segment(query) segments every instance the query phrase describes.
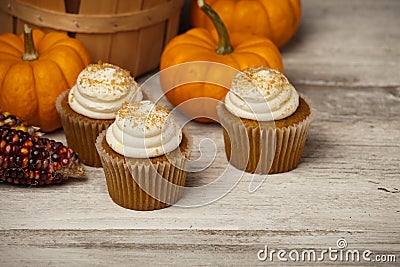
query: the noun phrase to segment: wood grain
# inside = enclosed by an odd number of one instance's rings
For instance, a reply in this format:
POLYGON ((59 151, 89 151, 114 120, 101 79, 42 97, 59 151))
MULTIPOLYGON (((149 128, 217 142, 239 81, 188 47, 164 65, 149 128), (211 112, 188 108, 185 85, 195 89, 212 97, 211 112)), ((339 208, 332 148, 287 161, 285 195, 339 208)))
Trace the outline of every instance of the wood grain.
POLYGON ((399 87, 400 83, 399 71, 400 67, 400 46, 398 42, 400 37, 398 31, 400 7, 400 1, 392 0, 375 1, 371 0, 342 0, 332 1, 304 0, 300 27, 294 38, 282 49, 285 71, 289 79, 296 84, 300 85, 358 87, 399 87))
MULTIPOLYGON (((264 230, 254 231, 234 231, 190 230, 189 231, 175 230, 156 231, 152 230, 86 230, 72 231, 68 230, 60 231, 36 231, 17 230, 0 234, 3 236, 0 248, 5 248, 3 255, 4 259, 3 263, 9 266, 19 266, 24 265, 35 266, 44 261, 37 260, 46 256, 48 266, 71 266, 71 263, 81 266, 105 266, 109 264, 116 266, 170 266, 174 265, 197 266, 200 258, 202 266, 226 265, 231 266, 263 266, 267 265, 282 266, 282 262, 276 261, 259 262, 256 254, 268 244, 269 249, 301 250, 312 248, 319 252, 330 247, 336 247, 337 236, 348 236, 348 232, 334 231, 320 231, 316 232, 306 231, 268 231, 264 230), (19 244, 16 240, 24 240, 23 245, 19 244), (16 261, 10 260, 17 257, 16 261)), ((352 242, 349 246, 354 250, 358 248, 361 252, 368 248, 376 254, 384 254, 386 250, 390 250, 394 254, 399 254, 400 250, 395 250, 388 244, 383 246, 379 243, 375 243, 379 237, 393 243, 397 242, 392 233, 375 233, 358 231, 351 234, 352 242)), ((357 265, 357 262, 351 262, 325 261, 323 265, 357 265)), ((296 265, 309 266, 311 262, 297 262, 296 265)), ((370 266, 374 263, 363 262, 363 266, 370 266)))
MULTIPOLYGON (((311 103, 315 114, 301 162, 297 169, 287 173, 270 175, 257 191, 249 194, 248 187, 253 176, 245 174, 234 188, 220 199, 199 207, 186 208, 175 206, 152 212, 140 212, 123 209, 112 202, 108 195, 103 169, 86 167, 87 179, 71 180, 62 185, 33 188, 0 183, 0 244, 1 266, 172 266, 224 265, 228 266, 283 265, 280 261, 259 262, 256 253, 266 245, 272 249, 314 249, 318 251, 336 246, 338 238, 345 238, 349 249, 370 250, 375 254, 394 254, 398 262, 383 264, 392 267, 400 262, 400 119, 400 79, 398 74, 400 58, 398 29, 400 2, 395 0, 344 0, 332 1, 304 0, 303 20, 299 33, 283 50, 287 74, 299 90, 311 103)), ((184 195, 185 200, 205 201, 206 195, 188 193, 191 189, 213 182, 227 167, 221 128, 215 124, 199 124, 192 121, 188 126, 196 145, 206 137, 215 141, 216 155, 211 167, 201 172, 188 174, 187 189, 184 195)), ((316 266, 329 265, 368 266, 383 265, 376 262, 341 262, 325 261, 311 264, 316 266)), ((47 136, 65 142, 64 131, 60 130, 47 136)), ((216 187, 210 193, 225 189, 224 183, 216 183, 216 187)), ((227 174, 233 178, 238 177, 239 171, 232 169, 227 174)), ((309 266, 311 262, 295 262, 294 265, 309 266)), ((192 157, 199 157, 201 153, 195 150, 192 157)), ((205 152, 212 156, 213 150, 208 148, 205 152)), ((145 76, 138 80, 144 83, 145 76)))
MULTIPOLYGON (((172 207, 155 212, 139 212, 123 209, 113 203, 109 198, 102 169, 87 167, 87 180, 71 181, 63 185, 40 188, 24 188, 2 183, 0 189, 3 200, 0 206, 2 217, 0 224, 0 250, 7 254, 15 253, 20 263, 26 263, 33 257, 39 263, 57 262, 58 267, 73 262, 77 264, 100 265, 106 257, 116 256, 116 263, 126 263, 138 256, 142 264, 163 263, 195 264, 200 258, 204 263, 213 264, 224 262, 228 264, 252 265, 257 263, 256 253, 264 244, 289 249, 313 248, 318 249, 334 245, 338 237, 346 238, 351 248, 370 249, 382 253, 393 253, 399 256, 400 246, 399 206, 400 194, 394 193, 399 186, 400 144, 394 141, 400 139, 400 123, 396 118, 396 111, 389 108, 393 101, 392 92, 385 90, 367 90, 362 93, 356 89, 339 89, 319 90, 303 88, 302 92, 310 98, 316 110, 325 109, 324 113, 317 112, 316 118, 312 126, 301 163, 297 169, 288 173, 269 176, 260 189, 253 193, 247 192, 251 176, 246 174, 232 191, 221 199, 208 205, 195 208, 172 207), (358 95, 360 104, 351 106, 342 103, 343 95, 358 95), (381 99, 381 105, 371 105, 372 99, 381 99), (349 110, 335 108, 340 102, 349 110), (94 256, 83 261, 78 258, 87 255, 94 256), (372 109, 370 113, 356 112, 368 108, 372 109), (153 260, 145 259, 153 253, 157 255, 153 260), (67 255, 63 261, 56 261, 60 255, 67 255), (45 260, 40 257, 42 253, 49 254, 45 260), (320 99, 329 99, 330 106, 320 99)), ((213 138, 219 151, 213 165, 204 172, 188 175, 188 186, 194 186, 209 183, 228 165, 223 152, 223 143, 220 126, 192 123, 190 127, 198 142, 203 137, 213 138)), ((51 134, 51 137, 64 141, 63 132, 51 134)), ((233 170, 232 177, 238 173, 233 170)))

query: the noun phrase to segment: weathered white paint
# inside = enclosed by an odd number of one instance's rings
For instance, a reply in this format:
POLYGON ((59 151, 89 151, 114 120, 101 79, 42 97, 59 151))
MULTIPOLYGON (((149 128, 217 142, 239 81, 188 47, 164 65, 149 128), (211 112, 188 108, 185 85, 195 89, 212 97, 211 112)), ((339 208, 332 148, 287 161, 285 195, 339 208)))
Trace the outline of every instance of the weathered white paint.
MULTIPOLYGON (((342 0, 334 1, 304 0, 304 15, 299 33, 283 50, 286 73, 300 91, 310 99, 316 114, 299 167, 289 173, 270 175, 260 189, 253 193, 247 191, 251 176, 247 174, 229 194, 214 203, 196 208, 173 207, 151 212, 130 211, 119 207, 109 199, 102 169, 86 167, 87 180, 71 180, 63 185, 38 188, 28 188, 0 183, 0 266, 48 266, 207 265, 234 265, 253 266, 258 264, 256 252, 268 244, 270 248, 301 249, 313 248, 319 250, 336 246, 337 238, 346 238, 349 249, 369 249, 376 253, 395 254, 400 262, 400 126, 400 79, 398 74, 400 61, 400 36, 397 28, 400 22, 400 2, 396 0, 342 0)), ((211 168, 203 172, 188 175, 188 186, 195 186, 210 183, 226 166, 221 130, 219 125, 190 123, 190 129, 197 142, 204 137, 213 138, 218 149, 217 157, 211 168)), ((47 136, 65 142, 65 137, 61 130, 47 136)), ((339 263, 327 261, 317 265, 336 265, 339 263)), ((282 265, 277 261, 268 264, 282 265)))

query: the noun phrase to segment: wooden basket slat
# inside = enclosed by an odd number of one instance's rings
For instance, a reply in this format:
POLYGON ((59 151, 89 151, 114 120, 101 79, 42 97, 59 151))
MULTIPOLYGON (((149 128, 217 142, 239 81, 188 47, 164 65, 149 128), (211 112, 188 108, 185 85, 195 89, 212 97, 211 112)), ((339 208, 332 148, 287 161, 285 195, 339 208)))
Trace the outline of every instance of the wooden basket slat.
POLYGON ((112 40, 112 36, 109 34, 101 34, 103 35, 98 34, 94 35, 88 34, 76 34, 76 38, 78 39, 85 44, 85 46, 90 55, 93 62, 98 62, 96 61, 101 60, 104 62, 108 62, 113 63, 110 57, 110 52, 112 40))
MULTIPOLYGON (((65 7, 64 0, 21 0, 21 2, 28 3, 34 5, 38 7, 61 12, 65 12, 65 7)), ((39 28, 43 31, 46 32, 54 31, 53 30, 52 28, 44 27, 40 27, 36 24, 20 19, 19 18, 16 22, 15 29, 16 29, 16 33, 20 34, 23 32, 25 23, 26 24, 28 25, 32 28, 39 28)))
MULTIPOLYGON (((110 51, 112 43, 113 35, 111 34, 102 34, 101 37, 97 34, 76 33, 76 38, 84 42, 86 46, 93 61, 96 62, 99 60, 106 62, 112 61, 110 57, 110 51)), ((81 0, 79 11, 79 14, 85 15, 88 14, 115 14, 118 4, 118 0, 114 1, 106 0, 98 0, 94 6, 92 1, 87 1, 81 0)), ((115 62, 112 63, 116 64, 115 62)))
POLYGON ((22 0, 20 1, 25 2, 34 5, 38 7, 49 9, 51 10, 64 12, 66 11, 65 7, 65 3, 64 0, 22 0))
MULTIPOLYGON (((157 42, 160 38, 164 39, 166 27, 166 23, 164 22, 159 23, 159 24, 152 26, 140 31, 139 38, 138 55, 139 59, 136 63, 136 69, 142 68, 149 69, 153 69, 158 66, 158 62, 161 55, 162 50, 164 43, 157 42), (140 61, 141 67, 139 64, 140 61), (157 64, 154 63, 157 62, 157 64)), ((163 3, 163 0, 145 0, 142 5, 142 9, 150 8, 159 5, 163 3)))
POLYGON ((4 12, 0 12, 0 26, 3 30, 4 28, 3 32, 14 32, 14 23, 13 16, 10 15, 4 12))
POLYGON ((138 59, 136 62, 136 68, 138 69, 142 68, 147 69, 153 69, 158 66, 158 63, 162 52, 163 42, 158 41, 164 39, 165 23, 161 23, 141 30, 139 34, 138 47, 137 46, 138 51, 137 55, 138 59))
MULTIPOLYGON (((110 52, 110 56, 118 65, 127 66, 134 73, 138 73, 142 69, 137 65, 142 63, 140 59, 139 50, 140 45, 139 42, 139 38, 141 30, 133 32, 121 32, 113 36, 113 40, 112 45, 110 52), (124 49, 120 49, 120 44, 124 44, 124 49)), ((117 12, 120 13, 136 10, 142 10, 145 0, 138 0, 133 3, 129 0, 119 0, 117 12)))
POLYGON ((164 44, 165 45, 174 37, 177 35, 179 28, 180 18, 180 14, 178 11, 177 14, 174 16, 170 17, 170 18, 166 23, 166 30, 164 44))
POLYGON ((123 32, 114 34, 109 55, 112 59, 114 63, 120 66, 124 66, 128 69, 133 73, 137 73, 139 69, 136 63, 141 64, 139 57, 139 31, 129 33, 123 32))
POLYGON ((114 14, 118 13, 116 12, 118 5, 118 0, 111 1, 109 0, 97 0, 95 5, 93 1, 89 1, 81 0, 79 11, 79 14, 83 15, 92 14, 114 14))
POLYGON ((118 2, 117 13, 121 13, 138 10, 142 10, 143 2, 146 0, 138 0, 134 1, 130 0, 119 0, 118 2))
MULTIPOLYGON (((88 21, 97 16, 102 16, 112 22, 115 16, 116 21, 124 21, 127 13, 130 17, 130 11, 134 16, 139 12, 141 17, 134 18, 127 20, 134 24, 129 26, 131 30, 124 30, 121 26, 118 31, 111 31, 107 30, 102 32, 103 26, 110 27, 110 25, 97 24, 95 31, 91 33, 84 32, 82 29, 86 24, 82 26, 81 30, 72 31, 77 39, 82 41, 91 55, 93 62, 101 60, 115 64, 130 70, 133 75, 136 76, 152 70, 158 66, 163 47, 177 33, 178 29, 180 10, 184 0, 81 0, 79 14, 69 14, 65 13, 65 9, 64 0, 8 0, 16 2, 22 1, 30 4, 34 4, 39 8, 51 11, 64 12, 64 14, 60 14, 49 16, 52 18, 59 18, 65 20, 77 17, 84 22, 88 21), (137 22, 145 26, 135 26, 137 22), (166 10, 165 5, 172 6, 166 10), (147 17, 147 21, 142 19, 147 17), (158 13, 154 13, 156 9, 158 13)), ((22 32, 24 22, 35 28, 40 28, 46 32, 57 30, 57 21, 45 25, 55 25, 55 28, 47 27, 35 21, 28 23, 21 17, 14 17, 8 14, 4 4, 0 3, 0 33, 5 32, 13 32, 18 34, 22 32)), ((101 20, 94 20, 101 23, 101 20)), ((32 19, 32 13, 29 18, 32 19)))
POLYGON ((163 0, 145 0, 142 5, 142 9, 150 8, 161 4, 165 1, 163 0))

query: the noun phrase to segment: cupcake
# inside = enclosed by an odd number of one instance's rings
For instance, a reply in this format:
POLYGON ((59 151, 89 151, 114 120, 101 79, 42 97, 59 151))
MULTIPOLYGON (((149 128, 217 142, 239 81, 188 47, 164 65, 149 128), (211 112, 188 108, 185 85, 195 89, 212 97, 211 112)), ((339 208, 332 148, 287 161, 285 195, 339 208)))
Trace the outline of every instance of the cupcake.
POLYGON ((185 166, 190 155, 191 140, 185 129, 180 129, 172 116, 166 108, 148 101, 125 104, 118 112, 116 119, 111 125, 98 136, 96 143, 96 147, 100 156, 106 179, 109 195, 115 203, 125 208, 136 210, 154 210, 163 208, 173 204, 181 198, 186 178, 185 166))
POLYGON ((297 167, 299 163, 305 143, 309 127, 312 120, 312 111, 306 100, 300 96, 284 75, 278 71, 262 66, 245 69, 234 76, 231 88, 223 102, 217 104, 217 111, 220 122, 223 127, 223 132, 226 155, 230 163, 235 167, 250 173, 262 174, 287 172, 297 167))
POLYGON ((70 90, 63 93, 59 96, 56 102, 56 107, 65 133, 68 146, 78 153, 81 160, 84 164, 95 167, 101 167, 101 162, 95 147, 96 139, 100 132, 105 129, 114 122, 117 112, 125 102, 136 101, 142 101, 143 95, 134 79, 127 70, 111 64, 98 62, 98 64, 90 64, 78 75, 76 84, 70 90))

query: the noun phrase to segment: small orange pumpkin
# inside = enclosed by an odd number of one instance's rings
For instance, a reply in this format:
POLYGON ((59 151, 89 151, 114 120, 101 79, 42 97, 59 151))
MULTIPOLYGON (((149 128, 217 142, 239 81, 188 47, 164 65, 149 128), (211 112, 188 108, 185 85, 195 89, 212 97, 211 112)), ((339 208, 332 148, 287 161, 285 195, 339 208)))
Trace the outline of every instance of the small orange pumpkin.
POLYGON ((248 67, 262 65, 277 69, 283 73, 283 65, 281 56, 278 49, 271 40, 261 36, 250 35, 242 33, 235 33, 229 36, 225 27, 218 15, 211 7, 202 1, 199 1, 202 9, 213 21, 217 32, 210 32, 203 28, 195 28, 190 30, 183 34, 176 37, 168 43, 161 56, 160 67, 161 73, 160 78, 161 86, 172 105, 177 106, 189 100, 197 99, 199 101, 192 101, 189 105, 180 106, 180 110, 189 117, 201 122, 210 122, 216 120, 210 118, 216 118, 216 101, 207 101, 207 99, 221 100, 229 90, 226 87, 205 82, 192 82, 198 77, 203 80, 202 73, 205 73, 207 81, 211 81, 229 79, 229 83, 234 74, 230 73, 223 73, 210 69, 206 70, 193 66, 170 72, 165 71, 170 67, 177 66, 182 63, 201 61, 209 61, 228 65, 239 71, 248 67), (180 81, 187 79, 191 75, 196 78, 189 84, 178 85, 180 81))
POLYGON ((53 32, 46 34, 39 30, 33 30, 25 25, 23 34, 19 37, 11 33, 7 33, 0 35, 0 109, 8 111, 14 114, 34 126, 39 126, 45 133, 62 127, 55 106, 55 102, 58 95, 75 84, 78 75, 84 67, 90 63, 90 58, 88 53, 81 42, 75 39, 68 37, 67 34, 59 32, 53 32))
MULTIPOLYGON (((237 32, 247 32, 264 36, 270 39, 279 47, 285 44, 294 34, 299 26, 301 14, 301 0, 209 0, 209 5, 213 7, 225 23, 230 33, 237 32)), ((198 7, 195 3, 191 5, 191 21, 193 26, 198 27, 205 27, 212 30, 213 25, 198 7)))

